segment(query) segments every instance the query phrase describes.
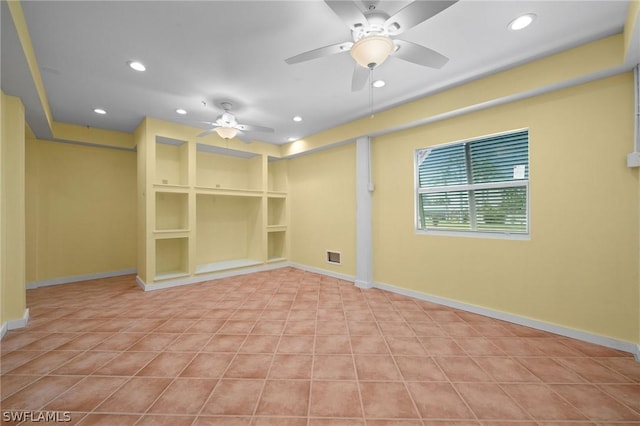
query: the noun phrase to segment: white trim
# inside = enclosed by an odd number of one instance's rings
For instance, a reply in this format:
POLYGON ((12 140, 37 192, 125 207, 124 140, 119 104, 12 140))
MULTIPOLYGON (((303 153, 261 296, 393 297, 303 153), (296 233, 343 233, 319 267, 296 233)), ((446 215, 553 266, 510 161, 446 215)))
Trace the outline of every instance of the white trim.
POLYGON ((0 329, 0 340, 4 337, 7 331, 26 327, 28 323, 30 317, 28 308, 26 308, 23 314, 22 318, 7 321, 3 323, 0 329))
POLYGON ((125 275, 135 274, 138 269, 133 268, 122 270, 97 273, 58 278, 27 283, 26 289, 33 289, 41 287, 65 284, 82 281, 90 280, 113 277, 125 275))
POLYGON ((260 266, 209 274, 199 274, 195 276, 181 278, 161 281, 156 283, 149 284, 145 283, 140 276, 136 276, 136 283, 145 291, 151 291, 186 285, 189 285, 224 278, 243 275, 258 272, 273 270, 291 266, 288 262, 282 262, 284 263, 272 264, 268 264, 260 266))
POLYGON ((429 229, 425 230, 421 229, 416 229, 416 235, 442 236, 451 237, 465 237, 489 239, 517 240, 524 241, 531 241, 530 233, 512 233, 501 231, 490 232, 478 231, 473 231, 446 229, 439 230, 437 229, 429 229))
POLYGON ((290 262, 287 266, 293 267, 299 269, 306 271, 329 276, 335 278, 351 282, 355 282, 355 277, 350 275, 338 273, 331 271, 323 269, 300 264, 292 262, 290 262))
POLYGON ((371 288, 373 280, 373 266, 372 261, 373 255, 372 228, 372 195, 373 189, 371 163, 371 145, 369 137, 361 137, 356 140, 356 183, 355 187, 356 195, 356 267, 355 276, 356 286, 362 288, 371 288))
POLYGON ((640 361, 640 344, 622 340, 570 328, 534 319, 461 302, 454 300, 430 295, 412 290, 406 289, 383 283, 375 282, 374 287, 391 292, 446 306, 521 325, 575 339, 615 349, 633 354, 638 361, 640 361))
POLYGON ((354 283, 356 287, 363 289, 369 289, 374 287, 372 282, 370 281, 365 281, 356 279, 354 283))
POLYGON ((141 279, 139 275, 136 275, 136 284, 144 291, 145 291, 145 287, 146 285, 142 279, 141 279))

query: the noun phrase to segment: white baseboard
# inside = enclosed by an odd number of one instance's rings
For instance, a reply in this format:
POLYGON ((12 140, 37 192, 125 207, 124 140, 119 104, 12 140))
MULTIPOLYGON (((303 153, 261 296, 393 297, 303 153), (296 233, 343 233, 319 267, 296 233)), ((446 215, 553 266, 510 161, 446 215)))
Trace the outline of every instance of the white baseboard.
POLYGON ((584 331, 574 329, 530 318, 503 312, 450 299, 434 296, 423 293, 386 284, 376 282, 373 287, 437 304, 446 306, 521 325, 567 337, 615 349, 633 354, 636 360, 640 361, 640 344, 621 340, 584 331))
POLYGON ((207 281, 259 272, 267 271, 292 266, 289 262, 283 262, 281 263, 267 264, 258 266, 206 274, 201 274, 191 277, 165 280, 150 284, 145 283, 139 276, 136 276, 136 283, 145 291, 151 291, 186 285, 195 284, 207 281))
POLYGON ((355 282, 355 277, 350 275, 338 273, 333 271, 325 270, 326 269, 317 268, 305 265, 291 262, 287 265, 289 266, 306 271, 315 273, 329 276, 335 278, 351 282, 355 282))
POLYGON ((52 279, 32 282, 26 284, 26 289, 33 289, 41 287, 65 284, 82 281, 126 275, 135 274, 138 269, 133 268, 124 270, 104 272, 92 274, 81 275, 66 277, 52 279))
POLYGON ((22 318, 7 321, 3 323, 0 329, 0 341, 4 337, 7 331, 26 327, 28 323, 30 317, 28 308, 26 308, 23 314, 22 318))
POLYGON ((368 289, 373 288, 373 282, 369 281, 355 280, 354 284, 355 282, 356 287, 363 289, 368 289))

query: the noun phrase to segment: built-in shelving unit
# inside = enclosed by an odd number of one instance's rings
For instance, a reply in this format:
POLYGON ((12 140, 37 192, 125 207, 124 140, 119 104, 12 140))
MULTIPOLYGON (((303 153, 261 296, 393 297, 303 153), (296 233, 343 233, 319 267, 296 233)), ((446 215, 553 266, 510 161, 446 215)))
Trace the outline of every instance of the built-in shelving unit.
POLYGON ((237 143, 232 148, 214 135, 201 139, 181 128, 158 120, 146 119, 136 133, 139 158, 139 198, 141 231, 139 235, 139 279, 147 289, 156 283, 168 286, 208 279, 222 273, 241 273, 243 269, 265 267, 273 263, 286 261, 288 244, 287 161, 266 153, 276 150, 237 143))

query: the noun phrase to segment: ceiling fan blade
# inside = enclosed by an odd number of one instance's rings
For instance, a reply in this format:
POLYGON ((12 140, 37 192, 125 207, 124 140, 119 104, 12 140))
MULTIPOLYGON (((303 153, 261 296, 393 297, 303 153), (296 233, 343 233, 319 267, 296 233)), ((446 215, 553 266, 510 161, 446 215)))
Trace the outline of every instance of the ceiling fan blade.
POLYGON ((252 141, 252 139, 247 135, 241 131, 239 131, 236 136, 239 139, 243 142, 247 144, 251 143, 252 141))
POLYGON ((243 124, 239 124, 235 127, 241 131, 258 132, 273 133, 274 129, 268 127, 253 125, 243 124))
POLYGON ((197 137, 203 137, 208 135, 214 132, 215 132, 215 128, 212 128, 197 135, 197 137))
POLYGON ((370 72, 370 69, 362 67, 356 63, 355 66, 352 79, 352 90, 353 92, 362 90, 366 84, 368 80, 370 72))
POLYGON ((353 44, 352 42, 344 42, 319 48, 305 52, 289 58, 284 61, 290 64, 294 64, 311 60, 322 57, 340 53, 345 52, 350 50, 353 44))
POLYGON ((344 21, 347 26, 351 29, 357 25, 363 26, 367 23, 367 19, 354 2, 342 0, 325 0, 325 3, 344 21))
POLYGON ((392 55, 395 57, 420 65, 438 69, 445 65, 450 60, 447 57, 433 50, 418 44, 404 40, 395 39, 394 44, 398 47, 392 55))
POLYGON ((393 35, 398 35, 436 15, 456 3, 459 0, 432 1, 415 0, 392 16, 385 21, 385 28, 393 35))

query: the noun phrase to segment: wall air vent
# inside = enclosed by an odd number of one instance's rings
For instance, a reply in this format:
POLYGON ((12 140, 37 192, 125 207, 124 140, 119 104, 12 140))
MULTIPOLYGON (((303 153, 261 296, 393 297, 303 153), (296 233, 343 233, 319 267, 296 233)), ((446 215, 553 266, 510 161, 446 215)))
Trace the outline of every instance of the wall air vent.
POLYGON ((331 264, 341 264, 341 253, 336 251, 329 251, 329 249, 326 253, 327 262, 331 264))

